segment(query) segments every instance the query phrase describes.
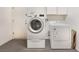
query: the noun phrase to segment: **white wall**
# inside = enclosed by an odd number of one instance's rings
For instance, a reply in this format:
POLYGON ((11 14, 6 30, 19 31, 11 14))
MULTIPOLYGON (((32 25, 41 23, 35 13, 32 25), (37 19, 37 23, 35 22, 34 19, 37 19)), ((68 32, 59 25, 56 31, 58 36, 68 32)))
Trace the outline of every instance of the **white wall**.
POLYGON ((1 45, 7 42, 12 39, 11 32, 11 8, 6 7, 8 8, 2 7, 0 7, 0 45, 1 45))
POLYGON ((68 15, 66 21, 67 23, 71 25, 72 29, 76 30, 77 32, 77 41, 76 39, 77 44, 76 48, 79 52, 79 8, 77 7, 69 7, 68 10, 68 15))

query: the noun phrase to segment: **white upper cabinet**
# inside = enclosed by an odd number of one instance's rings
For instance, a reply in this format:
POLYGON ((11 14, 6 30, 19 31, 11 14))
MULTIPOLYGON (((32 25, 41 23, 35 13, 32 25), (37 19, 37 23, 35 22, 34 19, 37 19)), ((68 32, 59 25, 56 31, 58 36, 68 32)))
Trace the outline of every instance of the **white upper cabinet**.
POLYGON ((47 14, 56 14, 56 7, 47 7, 47 14))
POLYGON ((47 14, 54 14, 63 15, 67 15, 67 7, 47 7, 47 14))
POLYGON ((57 7, 57 14, 62 15, 67 15, 67 8, 65 7, 57 7))

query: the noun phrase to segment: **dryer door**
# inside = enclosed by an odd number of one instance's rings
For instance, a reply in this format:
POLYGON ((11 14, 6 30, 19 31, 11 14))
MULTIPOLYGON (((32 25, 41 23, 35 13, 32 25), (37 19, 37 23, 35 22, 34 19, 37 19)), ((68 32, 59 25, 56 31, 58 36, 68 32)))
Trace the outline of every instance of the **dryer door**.
POLYGON ((42 31, 43 29, 43 24, 44 24, 42 20, 39 18, 32 18, 29 24, 29 28, 31 32, 36 33, 38 33, 42 31))

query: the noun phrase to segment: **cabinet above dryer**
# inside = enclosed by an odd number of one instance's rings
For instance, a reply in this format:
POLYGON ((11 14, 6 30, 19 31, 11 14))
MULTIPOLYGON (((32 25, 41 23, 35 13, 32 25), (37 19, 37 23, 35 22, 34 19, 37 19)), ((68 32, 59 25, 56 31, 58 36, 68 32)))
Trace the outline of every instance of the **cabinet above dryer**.
POLYGON ((65 7, 47 7, 47 14, 54 14, 63 15, 67 15, 67 9, 69 8, 65 7))

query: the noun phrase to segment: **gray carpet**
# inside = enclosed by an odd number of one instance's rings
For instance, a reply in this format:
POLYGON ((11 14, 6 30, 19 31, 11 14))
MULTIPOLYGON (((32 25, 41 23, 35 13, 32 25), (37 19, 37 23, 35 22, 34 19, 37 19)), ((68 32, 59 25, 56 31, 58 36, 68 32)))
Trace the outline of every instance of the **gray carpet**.
POLYGON ((0 52, 77 52, 77 51, 73 49, 65 50, 54 50, 50 48, 50 45, 49 42, 50 44, 49 40, 46 40, 46 48, 40 49, 35 49, 31 48, 33 49, 27 48, 26 40, 19 39, 15 40, 16 39, 12 40, 5 44, 1 46, 0 47, 0 52))

